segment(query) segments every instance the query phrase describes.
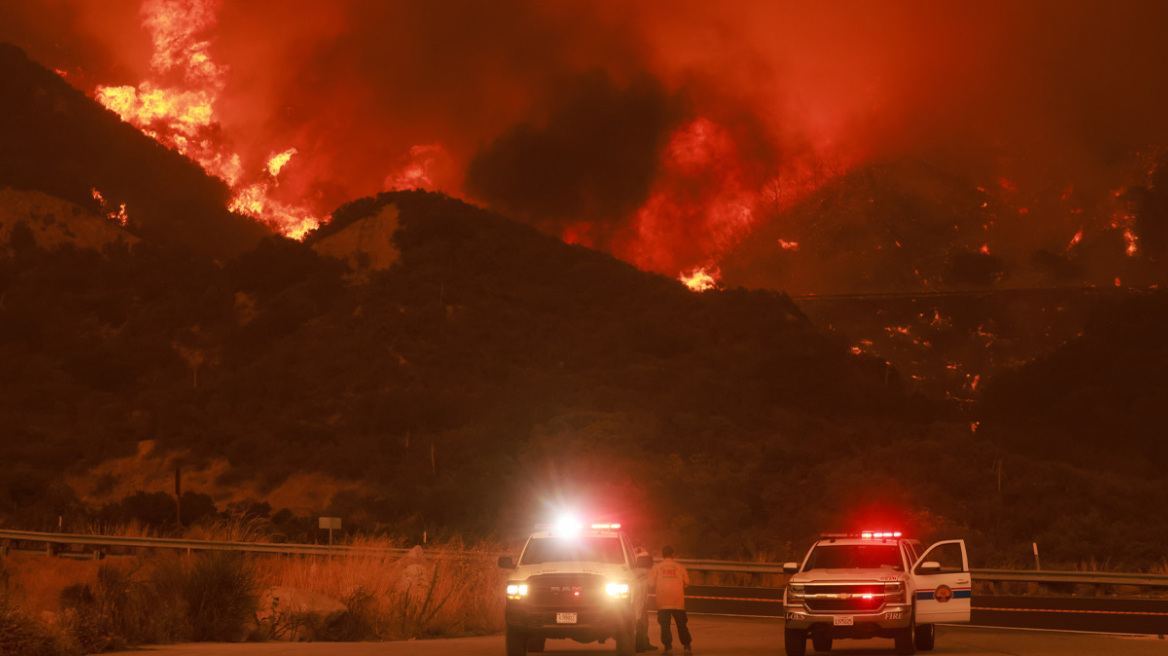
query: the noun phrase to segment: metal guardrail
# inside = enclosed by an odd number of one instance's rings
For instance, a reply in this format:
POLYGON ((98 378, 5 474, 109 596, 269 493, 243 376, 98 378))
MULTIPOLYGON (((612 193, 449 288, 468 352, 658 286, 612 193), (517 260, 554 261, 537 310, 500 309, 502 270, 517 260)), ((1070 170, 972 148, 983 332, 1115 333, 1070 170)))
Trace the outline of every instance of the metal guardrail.
POLYGON ((0 529, 0 539, 63 545, 85 545, 112 547, 160 548, 187 550, 237 551, 294 555, 377 554, 406 555, 411 549, 364 547, 343 545, 291 544, 193 540, 146 537, 126 537, 17 531, 0 529))
MULTIPOLYGON (((368 547, 341 545, 293 544, 192 540, 148 537, 124 537, 20 531, 0 529, 0 539, 47 544, 113 547, 159 548, 193 551, 234 551, 292 555, 328 555, 351 554, 405 556, 411 549, 368 547)), ((970 572, 974 580, 1000 582, 1022 582, 1056 584, 1121 585, 1156 588, 1168 588, 1168 575, 1074 571, 975 569, 970 572)), ((679 563, 694 571, 784 575, 782 563, 726 561, 694 559, 678 559, 679 563)), ((464 553, 444 553, 450 557, 493 557, 505 554, 464 553)))
POLYGON ((990 569, 975 569, 970 572, 974 580, 986 580, 998 582, 1023 582, 1110 585, 1121 585, 1162 588, 1168 588, 1168 575, 1133 573, 1119 573, 1083 571, 1010 570, 990 569))

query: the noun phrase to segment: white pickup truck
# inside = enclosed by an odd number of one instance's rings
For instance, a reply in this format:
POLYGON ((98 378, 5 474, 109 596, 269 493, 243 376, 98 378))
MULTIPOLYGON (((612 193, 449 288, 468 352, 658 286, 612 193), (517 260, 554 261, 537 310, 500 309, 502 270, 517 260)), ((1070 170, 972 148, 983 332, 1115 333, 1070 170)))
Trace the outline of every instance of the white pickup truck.
POLYGON ((637 621, 645 609, 648 593, 642 574, 652 566, 651 556, 637 556, 630 541, 618 524, 593 524, 588 529, 571 521, 538 530, 530 536, 517 562, 506 556, 499 557, 499 566, 510 571, 506 587, 505 615, 507 656, 544 652, 547 639, 571 639, 584 643, 614 639, 618 656, 634 656, 637 644, 648 644, 648 635, 636 635, 642 628, 637 621))
POLYGON ((817 652, 828 652, 835 638, 893 638, 897 655, 912 655, 918 650, 931 650, 935 643, 935 624, 969 622, 971 607, 971 579, 964 539, 938 542, 922 552, 919 541, 902 537, 899 532, 867 531, 862 533, 826 535, 812 546, 803 561, 786 563, 783 570, 791 575, 784 594, 785 646, 787 656, 804 656, 808 637, 817 652))

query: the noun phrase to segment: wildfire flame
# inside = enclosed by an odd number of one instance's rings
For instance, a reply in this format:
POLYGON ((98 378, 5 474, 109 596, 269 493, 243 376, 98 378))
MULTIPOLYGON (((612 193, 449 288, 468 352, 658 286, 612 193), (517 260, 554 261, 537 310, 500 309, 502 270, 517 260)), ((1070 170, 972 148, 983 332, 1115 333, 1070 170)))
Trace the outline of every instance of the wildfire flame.
POLYGON ((216 25, 217 0, 144 0, 140 9, 143 27, 151 33, 154 49, 151 64, 152 77, 137 86, 97 86, 93 95, 98 102, 164 145, 196 161, 210 174, 224 180, 234 192, 228 209, 248 215, 294 238, 300 238, 320 224, 310 209, 281 203, 270 197, 276 177, 298 150, 290 148, 269 158, 265 168, 272 181, 243 184, 245 170, 240 157, 216 134, 215 103, 225 84, 227 67, 216 64, 210 54, 211 41, 200 37, 216 25), (183 86, 166 86, 161 80, 180 79, 183 86))
MULTIPOLYGON (((118 211, 112 212, 107 212, 106 217, 124 227, 128 221, 128 215, 125 203, 120 203, 118 211)), ((97 201, 100 207, 105 208, 107 203, 102 193, 95 187, 91 189, 92 198, 97 201)))
POLYGON ((267 167, 269 173, 273 178, 277 177, 282 169, 297 152, 297 148, 291 148, 281 153, 273 156, 269 159, 267 167))
POLYGON ((399 168, 386 177, 383 183, 384 190, 395 191, 422 188, 434 189, 443 186, 437 183, 444 172, 442 169, 451 167, 451 158, 443 145, 439 143, 413 145, 410 149, 408 155, 399 168))
POLYGON ((635 214, 636 236, 630 243, 617 247, 619 255, 644 269, 660 271, 681 270, 681 279, 685 280, 706 269, 693 266, 693 259, 706 262, 717 259, 751 231, 755 221, 754 210, 762 194, 745 173, 726 163, 740 161, 739 148, 728 129, 706 118, 696 118, 675 130, 666 149, 661 178, 645 203, 635 214), (691 233, 685 244, 678 242, 676 230, 677 225, 691 225, 691 233), (688 258, 679 258, 679 253, 696 250, 692 246, 694 239, 701 243, 701 253, 688 252, 688 258), (706 190, 699 200, 692 192, 696 187, 706 190))
POLYGON ((720 276, 720 271, 716 268, 708 270, 704 267, 700 267, 687 274, 683 273, 679 278, 691 291, 702 292, 716 287, 720 276))

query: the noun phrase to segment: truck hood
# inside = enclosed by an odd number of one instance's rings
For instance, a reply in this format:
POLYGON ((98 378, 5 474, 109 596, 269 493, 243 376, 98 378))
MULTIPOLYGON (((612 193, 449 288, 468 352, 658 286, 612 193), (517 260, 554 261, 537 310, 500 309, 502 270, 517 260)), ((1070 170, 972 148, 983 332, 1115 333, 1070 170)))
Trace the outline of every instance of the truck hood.
POLYGON ((532 576, 547 574, 591 574, 603 576, 612 581, 633 581, 634 577, 632 572, 620 564, 587 563, 575 562, 551 562, 535 565, 524 565, 517 568, 514 574, 509 577, 514 580, 524 580, 532 576))
POLYGON ((906 576, 905 572, 898 572, 891 570, 852 569, 817 569, 809 572, 803 572, 793 575, 790 579, 790 583, 841 582, 893 582, 905 580, 906 576))

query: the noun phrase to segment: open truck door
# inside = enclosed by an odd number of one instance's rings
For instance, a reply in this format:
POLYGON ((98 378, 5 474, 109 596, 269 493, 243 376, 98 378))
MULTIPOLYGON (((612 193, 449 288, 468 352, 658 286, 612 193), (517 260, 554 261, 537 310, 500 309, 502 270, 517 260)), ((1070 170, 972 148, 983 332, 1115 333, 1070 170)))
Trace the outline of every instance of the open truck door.
POLYGON ((939 542, 929 547, 914 565, 912 570, 916 589, 916 624, 957 623, 966 623, 970 621, 971 607, 971 578, 964 539, 939 542))

